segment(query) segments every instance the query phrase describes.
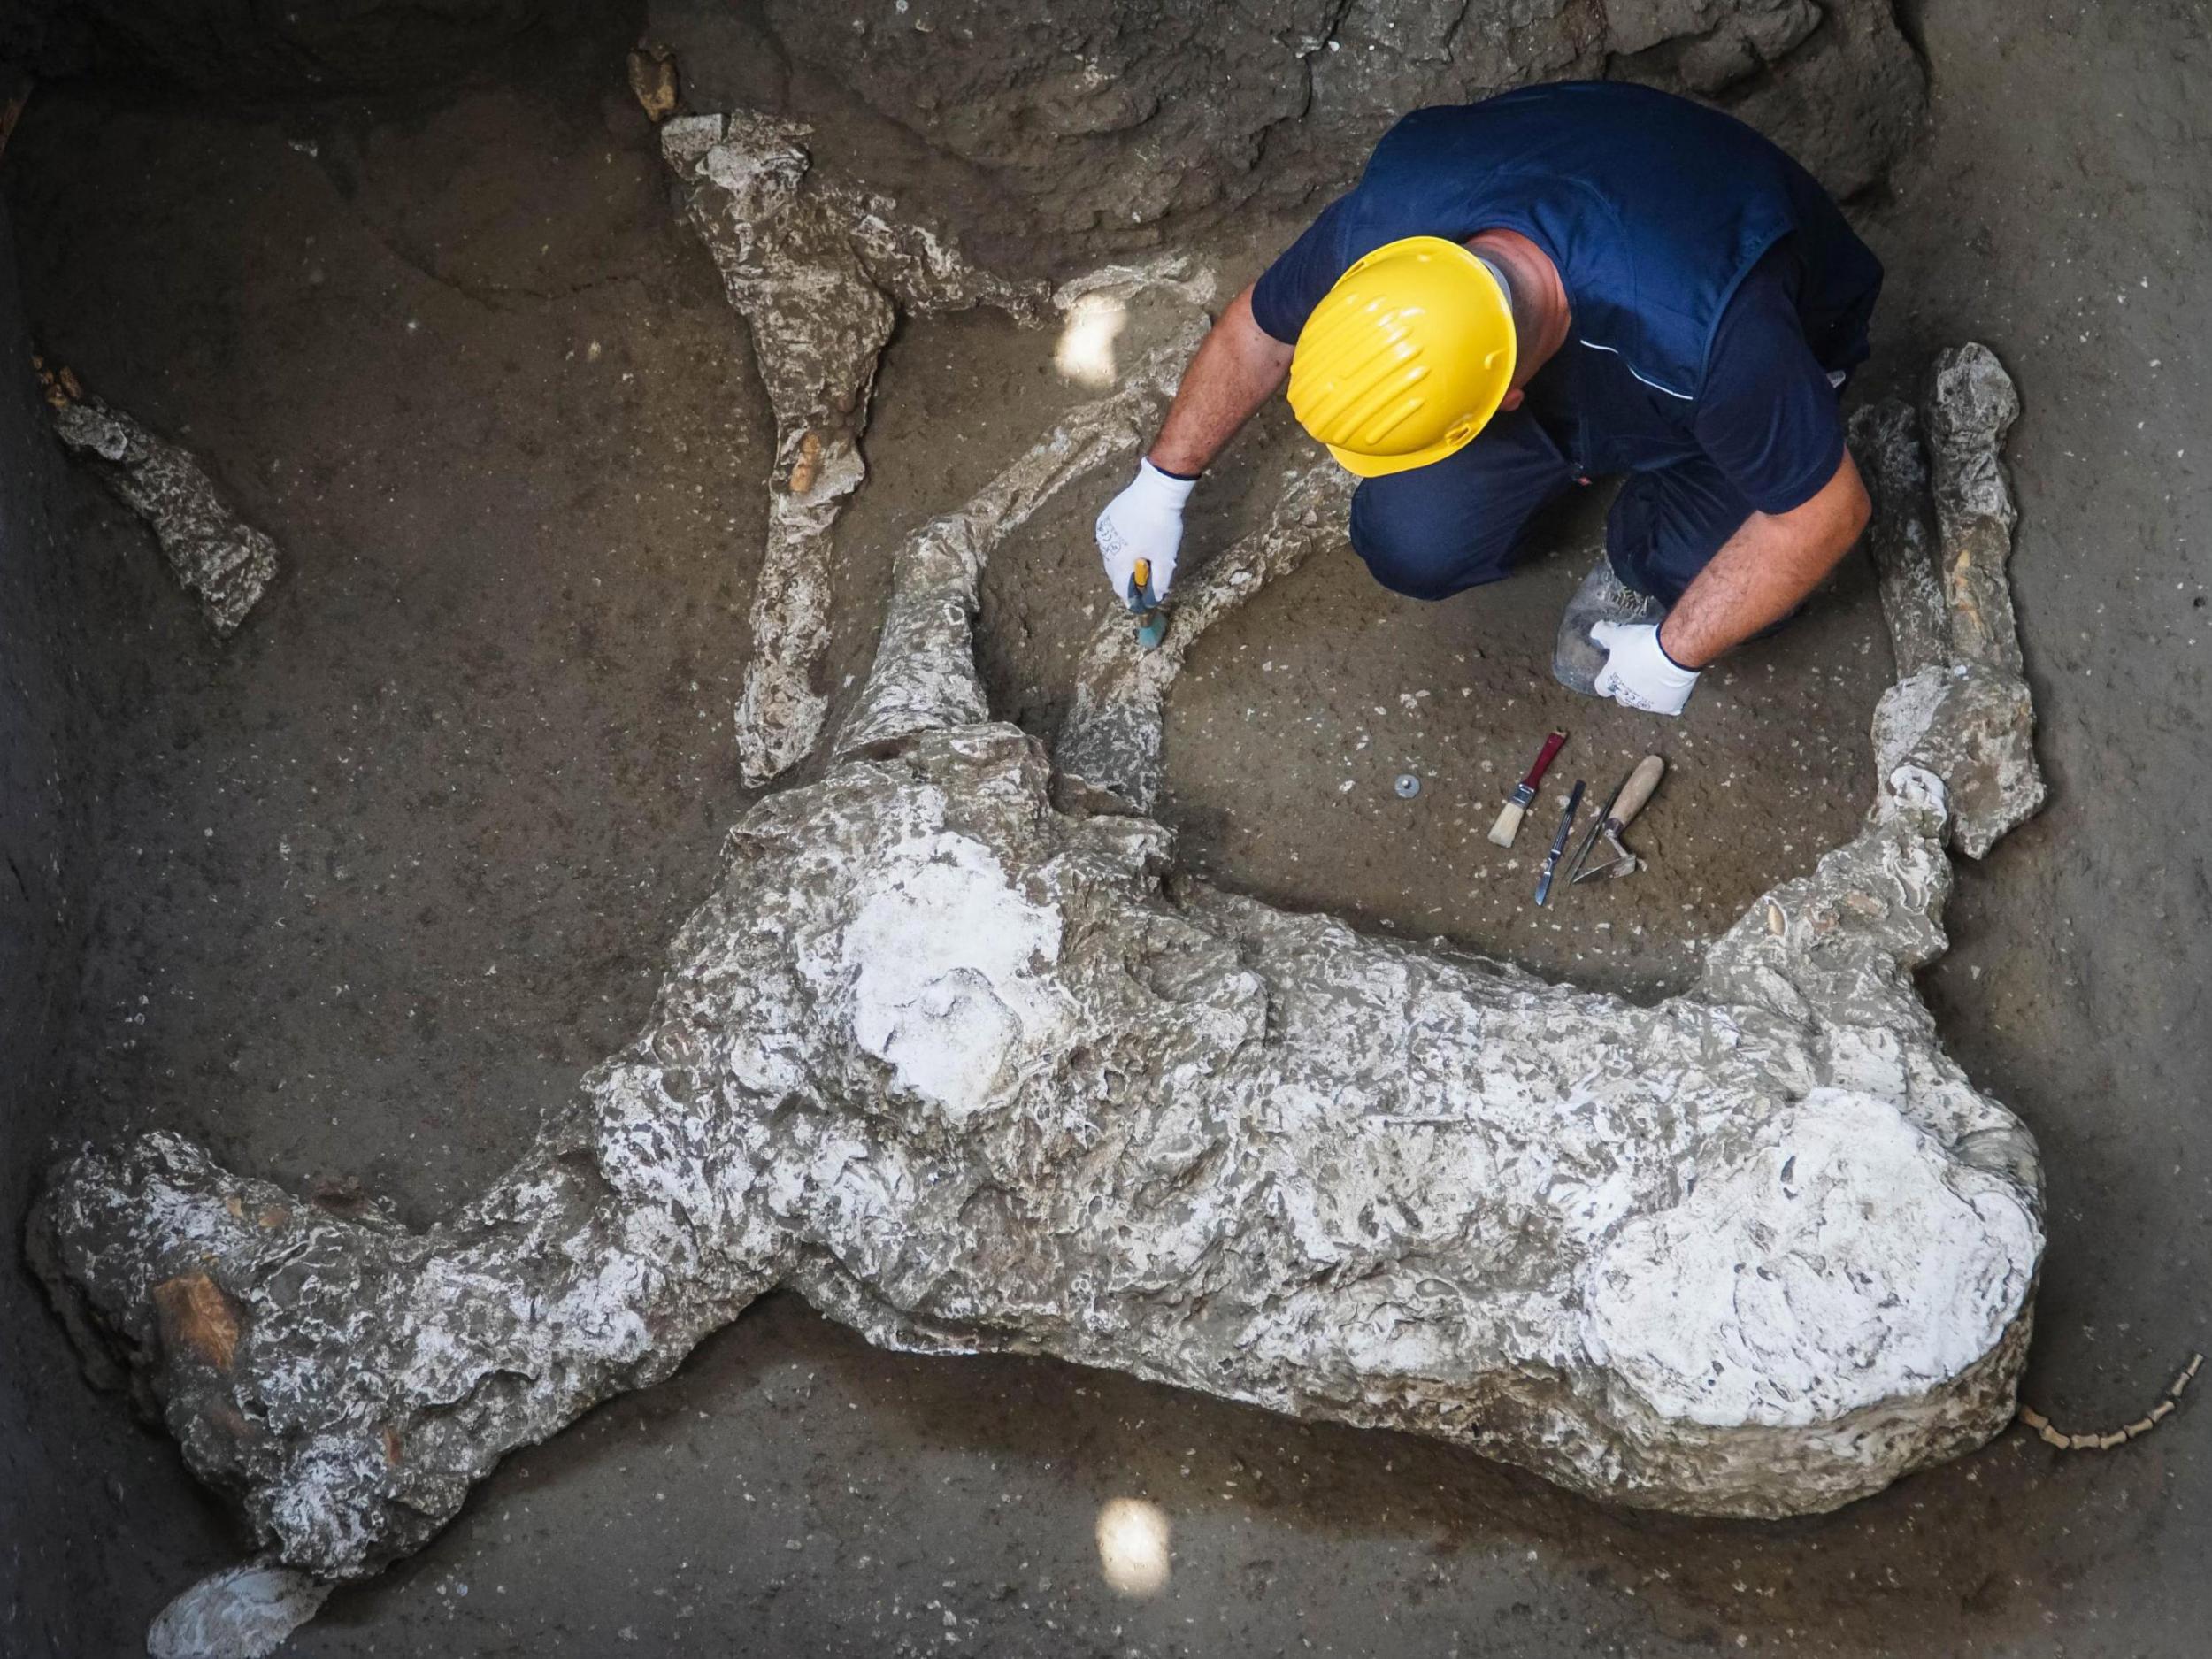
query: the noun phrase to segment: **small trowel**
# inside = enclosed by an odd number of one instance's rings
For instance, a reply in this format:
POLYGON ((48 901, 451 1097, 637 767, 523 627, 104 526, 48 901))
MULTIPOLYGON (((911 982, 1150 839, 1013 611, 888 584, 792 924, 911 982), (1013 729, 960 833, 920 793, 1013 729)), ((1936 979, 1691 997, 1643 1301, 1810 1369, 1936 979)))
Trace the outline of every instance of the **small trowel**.
POLYGON ((1156 649, 1163 641, 1167 629, 1167 617, 1152 586, 1150 560, 1140 558, 1135 561, 1127 590, 1127 602, 1137 620, 1137 638, 1140 647, 1146 650, 1156 649))
POLYGON ((1657 754, 1644 757, 1618 787, 1582 842, 1571 870, 1570 883, 1629 875, 1639 867, 1639 860, 1621 841, 1621 833, 1649 800, 1665 772, 1665 762, 1657 754), (1594 867, 1584 868, 1601 834, 1615 856, 1609 862, 1594 867))

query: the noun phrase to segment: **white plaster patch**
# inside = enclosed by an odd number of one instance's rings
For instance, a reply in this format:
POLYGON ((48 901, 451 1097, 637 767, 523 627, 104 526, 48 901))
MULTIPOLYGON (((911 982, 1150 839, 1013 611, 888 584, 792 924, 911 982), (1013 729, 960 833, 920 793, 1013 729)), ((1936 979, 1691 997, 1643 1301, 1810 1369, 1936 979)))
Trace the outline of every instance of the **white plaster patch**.
POLYGON ((857 972, 853 987, 853 1028, 859 1048, 894 1066, 896 1087, 964 1117, 996 1102, 1025 1074, 1058 1049, 1073 1017, 1065 995, 1048 977, 1058 956, 1062 925, 1057 910, 1031 902, 1010 887, 995 855, 980 842, 949 831, 896 848, 871 874, 841 944, 843 964, 857 972))
POLYGON ((2038 1227, 2018 1199, 1998 1183, 1967 1193, 1943 1179, 1950 1165, 1888 1102, 1845 1090, 1817 1089, 1786 1114, 1747 1158, 1707 1176, 1682 1205, 1629 1222, 1591 1264, 1585 1341, 1662 1417, 1717 1426, 1813 1425, 1892 1396, 1913 1394, 1957 1374, 1990 1348, 2023 1302, 2038 1250, 2038 1227))

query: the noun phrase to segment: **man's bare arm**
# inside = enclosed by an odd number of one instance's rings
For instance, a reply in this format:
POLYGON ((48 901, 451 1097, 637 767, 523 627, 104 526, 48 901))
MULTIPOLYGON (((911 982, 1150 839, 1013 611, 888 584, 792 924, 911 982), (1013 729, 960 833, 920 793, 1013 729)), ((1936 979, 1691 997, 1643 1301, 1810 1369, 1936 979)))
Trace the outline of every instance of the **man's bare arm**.
POLYGON ((1293 349, 1263 333, 1252 316, 1248 285, 1225 309, 1187 365, 1160 434, 1129 485, 1104 507, 1096 523, 1096 541, 1107 579, 1116 596, 1136 603, 1141 571, 1156 597, 1164 597, 1173 582, 1181 541, 1185 505, 1198 476, 1284 380, 1293 349))
POLYGON ((1194 477, 1214 460, 1248 419, 1282 383, 1287 373, 1294 348, 1269 336, 1252 318, 1249 285, 1225 309, 1188 365, 1160 433, 1147 458, 1165 472, 1194 477))
POLYGON ((1786 615, 1816 587, 1855 543, 1870 517, 1870 501, 1847 450, 1835 472, 1817 494, 1789 512, 1771 515, 1755 512, 1696 577, 1660 626, 1659 643, 1666 655, 1683 668, 1701 669, 1723 653, 1786 615))

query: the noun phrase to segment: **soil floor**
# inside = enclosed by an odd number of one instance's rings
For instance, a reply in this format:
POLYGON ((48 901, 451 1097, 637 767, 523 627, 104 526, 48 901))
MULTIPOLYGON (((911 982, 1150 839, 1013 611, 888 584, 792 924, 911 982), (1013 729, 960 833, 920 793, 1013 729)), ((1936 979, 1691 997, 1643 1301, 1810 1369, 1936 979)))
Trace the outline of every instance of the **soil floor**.
MULTIPOLYGON (((468 1197, 526 1143, 542 1110, 642 1019, 664 940, 708 886, 721 833, 748 804, 728 741, 763 516, 770 427, 744 331, 671 200, 610 39, 420 104, 346 99, 244 111, 42 91, 8 150, 6 172, 34 329, 89 388, 193 446, 288 559, 282 580, 235 641, 214 644, 126 514, 88 491, 81 528, 116 612, 105 695, 119 742, 73 1056, 73 1140, 170 1125, 285 1184, 359 1183, 419 1225, 468 1197)), ((510 1461, 428 1551, 332 1603, 288 1650, 303 1655, 724 1653, 2198 1655, 2212 1608, 2212 1467, 2200 1406, 2121 1452, 2060 1457, 2021 1434, 1831 1517, 1760 1527, 1612 1513, 1449 1448, 1290 1421, 1058 1363, 887 1355, 779 1296, 705 1344, 677 1377, 510 1461), (1172 1520, 1172 1578, 1156 1598, 1121 1601, 1102 1582, 1093 1525, 1114 1496, 1151 1498, 1172 1520)), ((2212 960, 2207 667, 2212 661, 2212 378, 2203 366, 2212 48, 2194 5, 1931 0, 1907 12, 1932 69, 1933 126, 1863 221, 1891 272, 1867 393, 1909 382, 1936 345, 1979 337, 2008 362, 2026 403, 2009 452, 2023 515, 2014 572, 2053 804, 1962 879, 1930 995, 1955 1050, 2033 1127, 2046 1156, 2051 1231, 2029 1394, 2062 1420, 2102 1427, 2137 1416, 2206 1331, 2212 960)), ((1569 696, 1544 672, 1557 611, 1593 556, 1600 489, 1514 581, 1435 606, 1391 597, 1342 549, 1269 591, 1201 644, 1171 706, 1166 802, 1189 864, 1222 884, 1647 997, 1675 990, 1748 900, 1849 834, 1871 792, 1866 718, 1891 670, 1868 572, 1855 565, 1799 626, 1729 661, 1677 726, 1569 696), (1481 833, 1550 726, 1573 732, 1559 772, 1607 790, 1647 747, 1673 769, 1632 840, 1651 867, 1538 912, 1528 902, 1557 788, 1503 855, 1481 833)), ((841 530, 836 679, 864 668, 897 535, 965 495, 1083 393, 1053 371, 1051 334, 971 315, 904 328, 886 357, 866 448, 872 472, 841 530)), ((162 1600, 242 1548, 161 1440, 87 1393, 79 1455, 113 1542, 112 1653, 130 1653, 162 1600)), ((991 567, 983 628, 1000 710, 1049 734, 1102 594, 1087 523, 1118 478, 1043 517, 991 567)), ((1256 518, 1303 443, 1273 414, 1201 494, 1192 557, 1256 518)), ((707 33, 686 64, 694 88, 748 83, 707 33)), ((1256 245, 1219 256, 1231 288, 1264 257, 1256 245)))

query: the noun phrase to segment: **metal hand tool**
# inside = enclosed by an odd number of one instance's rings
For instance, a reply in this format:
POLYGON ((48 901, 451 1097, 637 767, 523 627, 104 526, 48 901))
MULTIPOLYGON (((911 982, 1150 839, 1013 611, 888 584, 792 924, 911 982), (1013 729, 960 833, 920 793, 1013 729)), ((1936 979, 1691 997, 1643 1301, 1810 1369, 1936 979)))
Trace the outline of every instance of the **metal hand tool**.
POLYGON ((1546 905, 1555 872, 1571 833, 1574 818, 1585 792, 1585 781, 1578 779, 1573 786, 1558 828, 1544 862, 1536 894, 1536 903, 1540 906, 1546 905))
POLYGON ((1570 872, 1570 885, 1586 880, 1629 875, 1639 867, 1639 861, 1619 839, 1623 831, 1651 797, 1664 773, 1665 763, 1658 755, 1647 755, 1640 760, 1617 789, 1582 843, 1570 872), (1616 856, 1605 864, 1587 870, 1584 866, 1601 833, 1616 856))
POLYGON ((1532 802, 1546 772, 1567 738, 1567 733, 1554 730, 1547 739, 1536 760, 1512 793, 1487 834, 1490 841, 1500 847, 1512 846, 1525 811, 1532 802))
POLYGON ((1151 585, 1151 568, 1149 560, 1140 558, 1135 561, 1128 588, 1127 599, 1131 610, 1138 618, 1137 638, 1141 648, 1147 650, 1156 649, 1164 640, 1167 626, 1167 617, 1151 585))

